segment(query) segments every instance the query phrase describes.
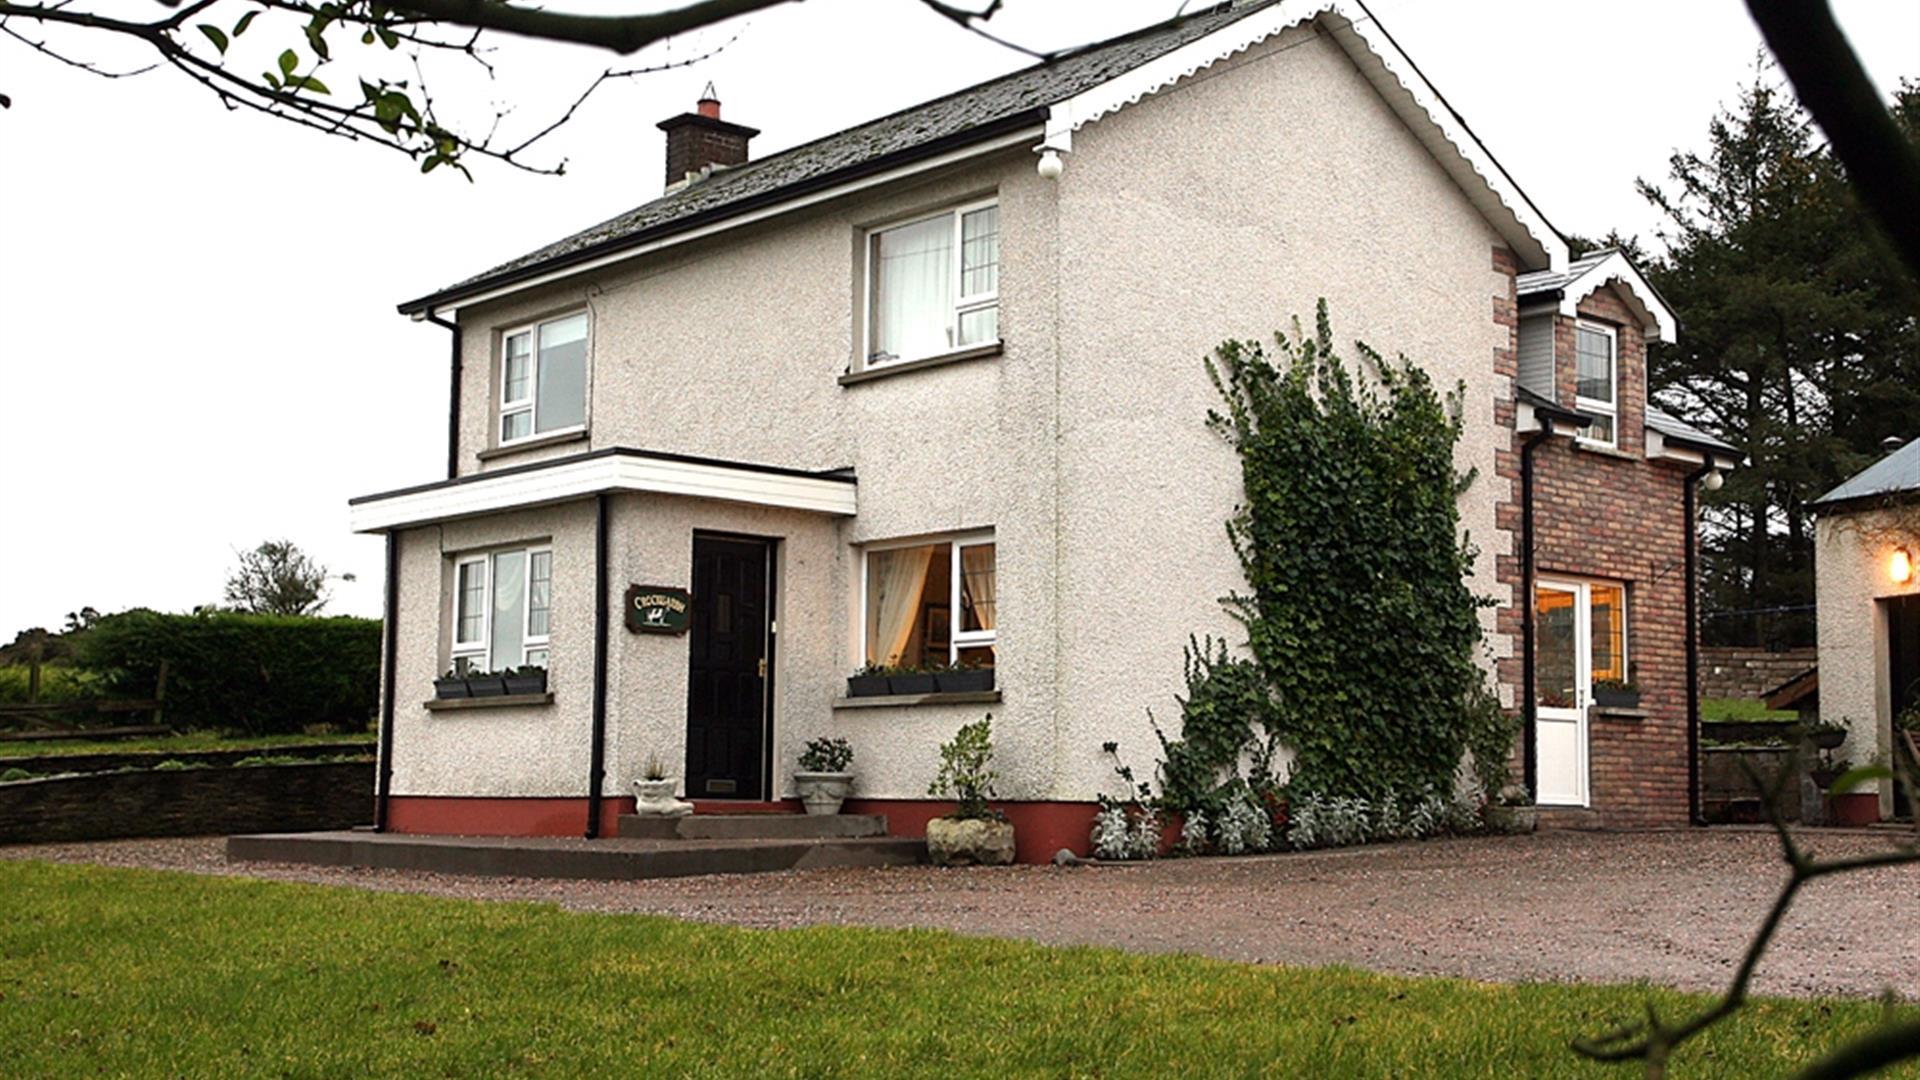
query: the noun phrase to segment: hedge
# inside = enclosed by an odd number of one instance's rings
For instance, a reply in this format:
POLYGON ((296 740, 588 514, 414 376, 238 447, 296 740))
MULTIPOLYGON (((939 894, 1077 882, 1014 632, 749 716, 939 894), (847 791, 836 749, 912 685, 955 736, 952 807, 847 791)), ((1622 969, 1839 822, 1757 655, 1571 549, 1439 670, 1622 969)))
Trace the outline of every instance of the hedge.
POLYGON ((381 640, 381 622, 363 618, 260 615, 226 612, 176 616, 138 609, 103 618, 80 638, 80 662, 102 675, 108 696, 145 699, 153 695, 162 661, 167 665, 164 720, 174 726, 265 734, 292 733, 317 724, 332 724, 344 730, 364 730, 377 706, 381 640))

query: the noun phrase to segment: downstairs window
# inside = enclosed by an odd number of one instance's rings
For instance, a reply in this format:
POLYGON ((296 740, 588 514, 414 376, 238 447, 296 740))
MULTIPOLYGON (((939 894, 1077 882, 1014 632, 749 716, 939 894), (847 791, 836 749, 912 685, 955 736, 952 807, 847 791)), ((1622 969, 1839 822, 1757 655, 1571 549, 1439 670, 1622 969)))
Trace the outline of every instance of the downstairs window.
POLYGON ((997 598, 994 539, 990 534, 967 537, 938 538, 907 544, 868 547, 864 553, 863 597, 865 660, 866 664, 910 668, 951 665, 987 669, 995 667, 997 598))
POLYGON ((455 592, 451 655, 453 668, 460 674, 549 665, 552 588, 552 550, 548 547, 529 547, 461 557, 455 564, 455 592))

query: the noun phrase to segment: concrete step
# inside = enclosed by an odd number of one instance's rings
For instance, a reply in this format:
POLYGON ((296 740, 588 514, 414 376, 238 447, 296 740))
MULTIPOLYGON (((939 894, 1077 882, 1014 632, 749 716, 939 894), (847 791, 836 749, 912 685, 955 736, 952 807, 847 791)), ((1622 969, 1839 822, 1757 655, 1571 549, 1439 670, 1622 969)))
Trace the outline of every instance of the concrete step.
POLYGON ((230 862, 258 861, 403 870, 464 875, 603 880, 624 880, 820 868, 912 865, 926 861, 925 841, 885 836, 817 839, 654 840, 630 838, 585 839, 568 837, 455 837, 340 831, 330 832, 231 836, 225 850, 230 862))
POLYGON ((665 840, 823 839, 881 837, 887 834, 886 816, 852 814, 822 815, 758 813, 754 814, 695 814, 674 818, 622 814, 618 820, 617 835, 624 838, 665 840))

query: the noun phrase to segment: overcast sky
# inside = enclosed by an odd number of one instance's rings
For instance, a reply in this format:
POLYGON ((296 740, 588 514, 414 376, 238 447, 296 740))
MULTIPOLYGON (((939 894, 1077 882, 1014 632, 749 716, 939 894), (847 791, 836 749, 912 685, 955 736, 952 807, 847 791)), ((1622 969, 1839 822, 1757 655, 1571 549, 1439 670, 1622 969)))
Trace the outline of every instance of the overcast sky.
MULTIPOLYGON (((285 536, 358 582, 336 585, 331 612, 378 614, 381 542, 346 532, 347 497, 440 478, 444 472, 446 333, 399 317, 393 306, 658 195, 663 174, 661 118, 689 109, 707 79, 715 81, 728 119, 761 128, 757 157, 1025 65, 1025 58, 964 33, 912 0, 809 0, 673 45, 673 56, 732 41, 702 64, 609 87, 553 139, 547 159, 569 159, 565 178, 531 177, 480 162, 472 184, 444 171, 423 178, 405 158, 226 110, 169 71, 113 83, 91 78, 0 39, 0 90, 14 101, 0 116, 6 199, 0 212, 0 325, 5 327, 0 550, 0 643, 26 625, 56 626, 76 607, 184 609, 218 599, 236 549, 285 536)), ((1710 116, 1750 74, 1760 39, 1738 0, 1614 0, 1604 5, 1503 0, 1376 0, 1373 11, 1559 228, 1588 235, 1650 231, 1653 218, 1631 187, 1636 176, 1661 177, 1674 148, 1701 146, 1710 116)), ((517 106, 509 124, 537 120, 606 62, 581 50, 508 41, 495 56, 498 84, 450 83, 483 118, 496 98, 517 106)), ((993 30, 1024 44, 1049 49, 1109 36, 1171 15, 1179 0, 1008 0, 993 30)), ((1920 5, 1906 0, 1841 0, 1838 13, 1874 79, 1886 90, 1920 73, 1920 5)), ((126 55, 67 34, 68 50, 110 59, 126 55)), ((151 0, 116 0, 137 13, 157 8, 151 0)))

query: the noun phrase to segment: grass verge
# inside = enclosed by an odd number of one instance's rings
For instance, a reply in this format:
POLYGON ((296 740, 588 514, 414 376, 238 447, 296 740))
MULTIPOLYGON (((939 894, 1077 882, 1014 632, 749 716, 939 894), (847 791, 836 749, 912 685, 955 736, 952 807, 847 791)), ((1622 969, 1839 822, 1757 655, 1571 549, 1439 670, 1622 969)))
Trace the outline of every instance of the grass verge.
MULTIPOLYGON (((1297 969, 967 938, 940 932, 821 928, 766 932, 698 925, 645 916, 575 914, 545 905, 472 902, 260 881, 0 860, 0 893, 10 901, 0 931, 0 1075, 243 1076, 1021 1076, 1272 1075, 1276 1076, 1630 1076, 1575 1060, 1567 1041, 1642 1014, 1650 997, 1670 1016, 1702 999, 1644 987, 1508 986, 1382 976, 1345 969, 1297 969)), ((1673 1064, 1672 1076, 1776 1076, 1881 1017, 1878 1003, 1763 1000, 1685 1050, 1673 1064)))
POLYGON ((1700 716, 1703 721, 1732 721, 1747 722, 1778 721, 1784 723, 1798 720, 1798 712, 1791 710, 1770 710, 1761 700, 1729 698, 1702 698, 1700 702, 1700 716))

